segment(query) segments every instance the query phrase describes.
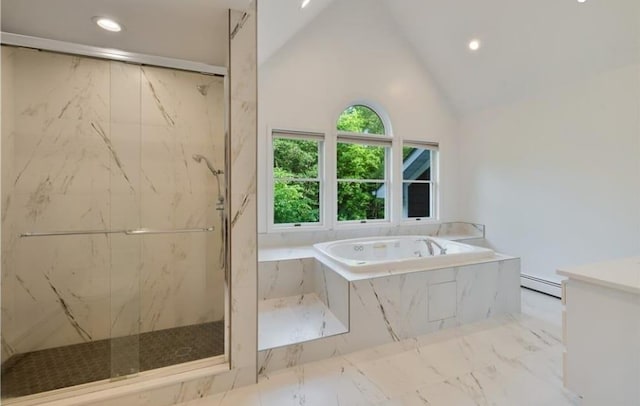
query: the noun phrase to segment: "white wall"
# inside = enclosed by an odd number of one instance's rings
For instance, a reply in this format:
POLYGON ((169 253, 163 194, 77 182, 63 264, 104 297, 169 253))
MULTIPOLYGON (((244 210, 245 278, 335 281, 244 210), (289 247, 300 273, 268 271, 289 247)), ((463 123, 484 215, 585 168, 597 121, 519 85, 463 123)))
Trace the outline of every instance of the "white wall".
POLYGON ((266 159, 268 127, 321 131, 330 136, 335 135, 335 124, 340 113, 353 101, 369 101, 381 105, 390 116, 394 134, 402 137, 440 142, 441 154, 441 220, 457 219, 456 177, 457 163, 455 140, 456 124, 447 105, 440 96, 433 82, 411 48, 398 33, 398 29, 379 0, 342 0, 334 3, 259 68, 259 196, 259 232, 265 232, 267 223, 267 175, 270 169, 266 159))
POLYGON ((549 280, 558 281, 555 270, 561 266, 640 254, 640 65, 634 65, 601 74, 585 82, 572 84, 528 100, 465 117, 461 120, 460 141, 461 212, 464 219, 486 224, 488 242, 497 250, 522 257, 522 272, 549 280))

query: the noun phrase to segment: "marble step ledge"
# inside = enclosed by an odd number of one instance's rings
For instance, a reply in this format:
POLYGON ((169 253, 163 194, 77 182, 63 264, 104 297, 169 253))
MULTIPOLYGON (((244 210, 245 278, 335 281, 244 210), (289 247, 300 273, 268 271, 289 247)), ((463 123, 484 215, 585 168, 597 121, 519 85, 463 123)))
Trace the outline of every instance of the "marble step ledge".
POLYGON ((328 337, 348 332, 348 327, 344 325, 315 293, 306 294, 260 301, 258 305, 258 350, 261 351, 328 337))

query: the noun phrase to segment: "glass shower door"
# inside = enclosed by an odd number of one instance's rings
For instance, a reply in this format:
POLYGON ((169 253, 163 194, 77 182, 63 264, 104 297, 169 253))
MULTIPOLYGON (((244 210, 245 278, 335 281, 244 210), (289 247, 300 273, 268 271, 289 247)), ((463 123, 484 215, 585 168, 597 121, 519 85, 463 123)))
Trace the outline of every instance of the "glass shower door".
MULTIPOLYGON (((127 331, 120 328, 120 321, 131 317, 130 312, 137 307, 137 286, 127 281, 128 293, 120 289, 117 272, 130 272, 112 261, 123 257, 114 250, 124 236, 116 219, 112 191, 116 189, 114 171, 122 162, 117 144, 112 138, 111 103, 112 80, 110 63, 102 60, 3 46, 2 51, 2 324, 2 398, 18 397, 111 378, 112 355, 120 350, 119 346, 112 348, 112 337, 137 336, 138 323, 132 323, 127 331), (112 291, 131 302, 125 313, 113 306, 119 298, 112 291)), ((126 356, 128 362, 135 362, 137 355, 126 356)), ((126 372, 136 372, 130 366, 126 372)))
POLYGON ((189 72, 146 66, 140 68, 141 89, 140 98, 141 111, 140 182, 140 222, 144 231, 136 237, 141 244, 140 289, 140 370, 149 370, 224 354, 224 248, 223 221, 225 193, 224 176, 224 84, 222 78, 189 72))
POLYGON ((141 293, 142 244, 139 238, 129 235, 130 231, 140 229, 142 225, 140 206, 142 181, 141 176, 141 156, 142 131, 141 118, 142 114, 140 101, 142 90, 141 70, 139 66, 112 61, 106 63, 109 67, 110 79, 109 106, 109 128, 107 148, 110 154, 109 167, 109 188, 110 230, 117 231, 109 235, 110 247, 110 377, 115 380, 140 373, 141 293))
POLYGON ((125 230, 124 234, 111 236, 111 373, 114 378, 224 354, 224 236, 223 232, 224 186, 224 99, 223 80, 218 77, 168 69, 111 62, 111 137, 113 152, 111 167, 111 228, 125 230))
POLYGON ((213 76, 2 46, 2 398, 18 397, 92 382, 122 379, 149 370, 224 354, 225 299, 223 213, 224 203, 224 100, 223 79, 213 76))

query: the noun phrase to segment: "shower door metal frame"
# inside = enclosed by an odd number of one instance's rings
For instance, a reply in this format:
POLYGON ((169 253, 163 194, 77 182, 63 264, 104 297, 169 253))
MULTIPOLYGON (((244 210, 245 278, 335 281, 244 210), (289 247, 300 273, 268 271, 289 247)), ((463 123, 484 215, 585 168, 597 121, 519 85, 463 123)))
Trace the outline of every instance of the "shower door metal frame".
POLYGON ((186 60, 118 50, 109 48, 104 48, 37 37, 4 32, 0 32, 0 40, 3 45, 9 45, 55 52, 66 54, 90 57, 101 59, 112 60, 136 64, 161 67, 212 75, 222 76, 227 77, 227 67, 218 66, 186 60))

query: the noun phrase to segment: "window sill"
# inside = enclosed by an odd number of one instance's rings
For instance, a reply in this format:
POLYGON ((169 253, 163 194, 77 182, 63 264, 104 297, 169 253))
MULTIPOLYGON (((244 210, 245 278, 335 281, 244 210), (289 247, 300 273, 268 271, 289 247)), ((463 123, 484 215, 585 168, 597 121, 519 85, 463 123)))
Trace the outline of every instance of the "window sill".
POLYGON ((318 225, 311 225, 295 227, 296 226, 278 226, 270 225, 267 230, 267 234, 289 233, 302 232, 325 231, 329 231, 332 229, 326 226, 318 225))
POLYGON ((435 218, 421 218, 421 220, 417 220, 415 218, 411 219, 403 219, 399 224, 399 225, 404 226, 422 225, 427 224, 437 224, 442 222, 439 219, 435 218))
POLYGON ((442 222, 435 218, 424 218, 421 220, 404 220, 400 222, 395 222, 379 220, 370 220, 365 223, 361 223, 357 221, 349 222, 337 222, 333 227, 327 226, 302 226, 298 227, 288 226, 269 226, 265 234, 267 235, 271 234, 325 231, 327 232, 343 230, 353 230, 375 228, 386 228, 427 225, 439 224, 442 222))

